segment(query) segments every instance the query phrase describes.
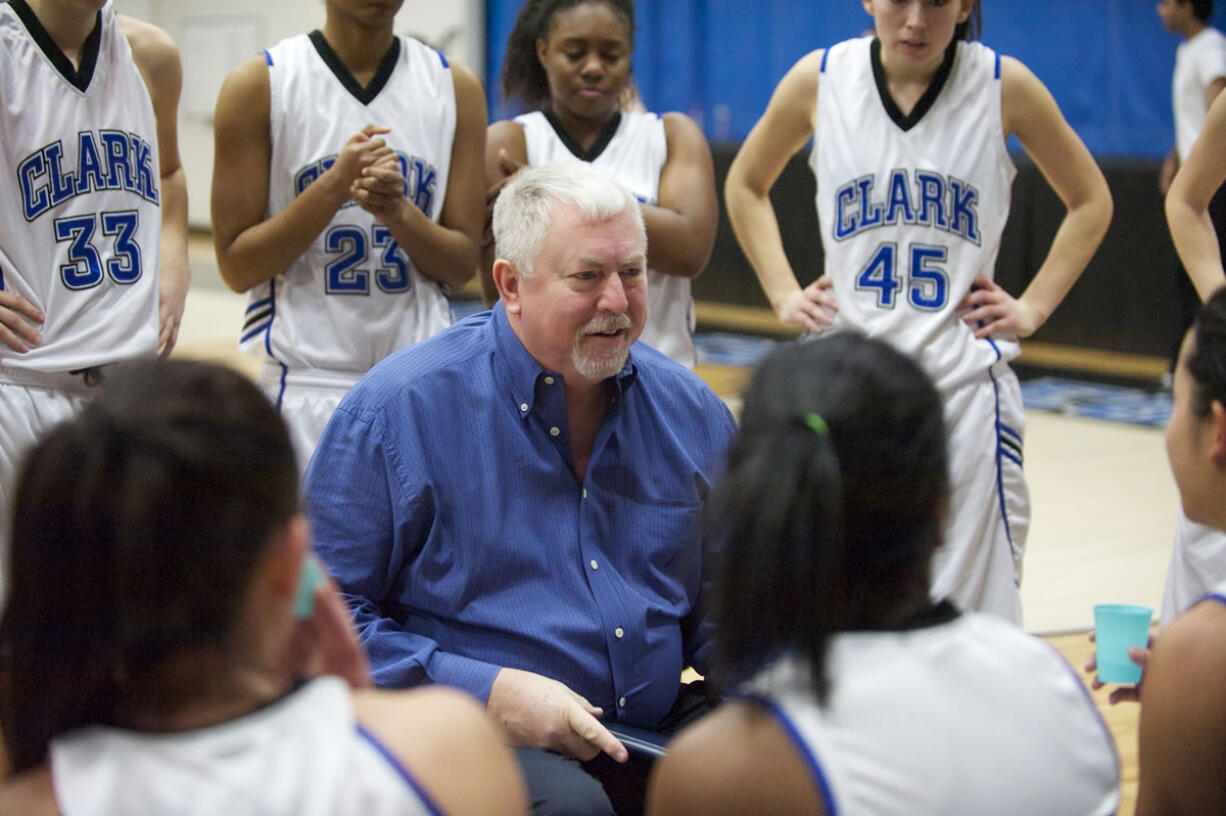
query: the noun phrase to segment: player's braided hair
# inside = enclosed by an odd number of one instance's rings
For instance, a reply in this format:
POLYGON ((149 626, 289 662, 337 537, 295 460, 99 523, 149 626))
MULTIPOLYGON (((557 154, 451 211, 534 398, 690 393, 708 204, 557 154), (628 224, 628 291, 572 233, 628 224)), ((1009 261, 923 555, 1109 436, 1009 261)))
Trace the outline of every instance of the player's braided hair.
POLYGON ((547 76, 537 57, 536 44, 537 39, 547 39, 556 12, 591 2, 603 2, 617 11, 624 17, 632 45, 635 31, 634 0, 528 0, 520 10, 508 41, 502 71, 502 87, 505 100, 518 98, 531 107, 544 106, 551 99, 547 76))
POLYGON ((1217 401, 1226 406, 1226 287, 1222 287, 1198 310, 1193 329, 1193 346, 1187 359, 1187 368, 1192 377, 1194 386, 1192 404, 1193 412, 1200 417, 1205 417, 1210 413, 1213 402, 1217 401))
POLYGON ((880 341, 849 333, 783 348, 766 359, 755 372, 745 394, 740 437, 729 458, 727 470, 708 502, 710 528, 719 531, 715 607, 719 632, 714 680, 722 684, 744 681, 775 657, 788 652, 808 661, 814 692, 824 701, 829 688, 824 669, 827 641, 838 632, 879 626, 897 619, 899 607, 927 597, 931 556, 939 542, 948 482, 946 440, 941 402, 935 388, 916 363, 880 341))
POLYGON ((154 693, 164 700, 169 691, 153 687, 150 678, 167 658, 194 648, 229 648, 242 601, 273 533, 298 511, 298 480, 292 445, 279 415, 257 387, 232 369, 193 361, 139 362, 110 375, 103 392, 71 420, 51 431, 26 458, 19 480, 14 514, 9 600, 0 624, 0 727, 16 772, 43 762, 51 737, 86 724, 117 724, 117 712, 148 704, 154 693))

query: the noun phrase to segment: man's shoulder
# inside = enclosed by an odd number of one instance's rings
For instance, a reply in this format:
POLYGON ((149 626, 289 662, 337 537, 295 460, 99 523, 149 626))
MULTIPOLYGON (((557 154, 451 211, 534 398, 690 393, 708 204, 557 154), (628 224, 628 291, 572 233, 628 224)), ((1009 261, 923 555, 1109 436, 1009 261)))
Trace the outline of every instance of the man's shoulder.
POLYGON ((462 375, 472 372, 494 349, 488 335, 490 312, 483 312, 467 318, 445 329, 432 337, 394 352, 371 368, 346 396, 342 404, 352 413, 381 410, 388 401, 411 393, 426 392, 445 387, 453 390, 456 383, 475 383, 474 378, 462 375))
POLYGON ((731 415, 725 403, 704 380, 691 370, 643 342, 636 342, 633 347, 632 357, 641 384, 648 392, 667 394, 669 399, 660 401, 660 405, 667 407, 672 406, 687 414, 697 408, 713 416, 722 417, 731 415))

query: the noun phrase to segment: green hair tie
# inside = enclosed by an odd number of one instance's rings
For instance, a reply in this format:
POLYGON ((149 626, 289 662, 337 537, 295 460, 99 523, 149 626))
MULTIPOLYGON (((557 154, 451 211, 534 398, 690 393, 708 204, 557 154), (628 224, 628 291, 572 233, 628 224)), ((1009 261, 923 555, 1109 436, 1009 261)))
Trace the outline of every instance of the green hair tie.
POLYGON ((818 436, 826 436, 829 430, 828 426, 824 419, 816 413, 812 412, 808 412, 803 416, 805 424, 815 432, 818 436))

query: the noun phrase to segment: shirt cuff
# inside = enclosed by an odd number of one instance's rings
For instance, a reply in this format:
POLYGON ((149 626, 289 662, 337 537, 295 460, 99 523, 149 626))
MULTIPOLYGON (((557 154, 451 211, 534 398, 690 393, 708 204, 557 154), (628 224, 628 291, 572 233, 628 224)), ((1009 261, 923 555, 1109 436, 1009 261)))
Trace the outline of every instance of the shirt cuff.
POLYGON ((433 682, 458 688, 469 693, 482 704, 486 705, 494 680, 503 667, 451 653, 436 651, 430 659, 427 674, 433 682))

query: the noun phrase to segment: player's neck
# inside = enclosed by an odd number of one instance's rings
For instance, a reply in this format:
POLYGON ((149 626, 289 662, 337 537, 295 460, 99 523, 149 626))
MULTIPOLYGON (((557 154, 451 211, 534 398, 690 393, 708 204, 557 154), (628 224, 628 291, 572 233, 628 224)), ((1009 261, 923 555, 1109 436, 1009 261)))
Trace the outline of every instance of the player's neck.
POLYGON ((395 37, 394 31, 389 27, 385 29, 376 29, 329 20, 322 29, 325 38, 329 45, 352 75, 364 84, 373 76, 390 48, 395 37))
POLYGON ((1193 17, 1181 28, 1180 32, 1186 41, 1190 40, 1199 34, 1207 28, 1207 24, 1202 22, 1198 18, 1193 17))
POLYGON ((75 67, 79 67, 81 51, 97 20, 97 12, 83 12, 65 8, 60 4, 46 0, 28 0, 28 4, 54 42, 75 67))
POLYGON ((600 119, 580 117, 564 107, 555 103, 551 103, 550 109, 572 139, 585 151, 590 149, 611 119, 616 115, 617 110, 610 110, 607 115, 600 119))

